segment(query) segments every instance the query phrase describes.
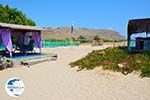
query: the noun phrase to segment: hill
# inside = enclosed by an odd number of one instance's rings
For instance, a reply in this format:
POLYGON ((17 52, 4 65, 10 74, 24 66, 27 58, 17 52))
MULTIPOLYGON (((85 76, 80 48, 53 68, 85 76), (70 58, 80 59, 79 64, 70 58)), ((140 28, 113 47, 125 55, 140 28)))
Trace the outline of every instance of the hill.
POLYGON ((43 40, 56 39, 64 39, 69 38, 67 39, 75 38, 79 38, 77 37, 82 36, 88 38, 92 38, 96 36, 98 36, 103 39, 110 40, 120 39, 124 39, 126 38, 122 36, 117 32, 112 30, 104 29, 97 29, 81 28, 75 28, 74 31, 73 35, 70 31, 70 28, 66 27, 60 27, 56 28, 47 28, 47 30, 42 31, 42 36, 43 40))

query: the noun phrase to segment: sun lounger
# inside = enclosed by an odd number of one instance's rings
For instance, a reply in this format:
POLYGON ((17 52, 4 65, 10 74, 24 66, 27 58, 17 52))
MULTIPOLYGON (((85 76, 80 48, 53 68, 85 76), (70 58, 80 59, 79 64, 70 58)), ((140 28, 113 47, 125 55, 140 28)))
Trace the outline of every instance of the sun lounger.
POLYGON ((22 46, 18 45, 17 45, 14 51, 15 52, 17 50, 21 52, 22 53, 26 53, 27 54, 29 52, 33 52, 34 51, 35 53, 34 48, 34 41, 31 40, 29 44, 27 45, 20 45, 22 46))

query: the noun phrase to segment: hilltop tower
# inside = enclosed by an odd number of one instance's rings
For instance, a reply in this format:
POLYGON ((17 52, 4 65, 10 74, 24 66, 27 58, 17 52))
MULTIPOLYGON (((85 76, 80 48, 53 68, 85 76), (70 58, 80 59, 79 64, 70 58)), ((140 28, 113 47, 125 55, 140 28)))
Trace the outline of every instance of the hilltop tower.
POLYGON ((72 22, 71 27, 71 29, 70 30, 72 35, 74 32, 74 24, 72 22))

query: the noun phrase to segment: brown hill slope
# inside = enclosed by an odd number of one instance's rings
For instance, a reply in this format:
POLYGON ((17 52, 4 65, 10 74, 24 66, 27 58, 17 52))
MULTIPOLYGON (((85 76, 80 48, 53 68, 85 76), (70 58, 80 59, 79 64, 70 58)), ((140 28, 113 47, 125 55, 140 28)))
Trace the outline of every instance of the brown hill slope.
POLYGON ((76 28, 74 29, 74 33, 72 34, 71 35, 70 28, 64 27, 60 27, 55 29, 50 28, 46 30, 42 31, 42 36, 43 40, 55 39, 59 39, 74 38, 78 38, 80 35, 86 37, 91 38, 97 36, 98 36, 103 39, 111 40, 120 39, 126 39, 117 32, 111 30, 105 29, 96 29, 80 28, 76 28))

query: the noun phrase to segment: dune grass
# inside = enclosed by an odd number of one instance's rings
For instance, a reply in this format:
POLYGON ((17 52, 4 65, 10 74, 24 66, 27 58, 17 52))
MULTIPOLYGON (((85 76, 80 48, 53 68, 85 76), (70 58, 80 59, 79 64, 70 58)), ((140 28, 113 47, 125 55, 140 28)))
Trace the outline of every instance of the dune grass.
POLYGON ((113 48, 108 48, 104 50, 97 50, 90 53, 85 57, 74 62, 70 63, 71 67, 79 66, 79 70, 85 69, 89 70, 90 69, 94 69, 96 67, 102 67, 102 69, 107 70, 118 71, 122 71, 123 68, 128 72, 126 73, 131 73, 133 71, 140 71, 142 77, 150 77, 150 52, 136 53, 128 53, 127 48, 123 47, 117 47, 113 48), (122 64, 124 68, 119 67, 119 64, 122 64))

